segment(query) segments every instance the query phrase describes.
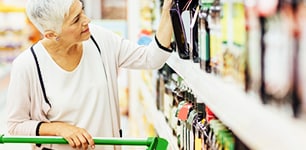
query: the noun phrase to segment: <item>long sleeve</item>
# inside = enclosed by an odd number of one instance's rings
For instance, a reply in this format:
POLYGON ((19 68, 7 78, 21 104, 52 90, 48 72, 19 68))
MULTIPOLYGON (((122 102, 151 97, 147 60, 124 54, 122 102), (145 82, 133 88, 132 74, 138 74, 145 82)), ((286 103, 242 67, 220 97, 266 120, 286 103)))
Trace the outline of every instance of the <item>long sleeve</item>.
POLYGON ((36 68, 30 67, 31 63, 29 53, 23 53, 18 59, 17 57, 13 63, 10 78, 10 83, 8 88, 7 97, 7 125, 9 134, 14 135, 24 135, 29 136, 36 135, 37 129, 38 124, 42 121, 47 121, 43 115, 42 106, 37 100, 41 97, 41 93, 34 93, 35 89, 38 89, 37 84, 35 76, 30 76, 30 74, 34 74, 35 70, 32 70, 36 68))
POLYGON ((152 41, 149 45, 145 46, 132 42, 117 35, 116 34, 97 26, 92 26, 94 36, 100 44, 105 50, 106 55, 116 59, 116 63, 117 67, 127 68, 132 69, 156 69, 160 68, 164 64, 171 54, 171 53, 159 47, 156 40, 152 40, 152 41))

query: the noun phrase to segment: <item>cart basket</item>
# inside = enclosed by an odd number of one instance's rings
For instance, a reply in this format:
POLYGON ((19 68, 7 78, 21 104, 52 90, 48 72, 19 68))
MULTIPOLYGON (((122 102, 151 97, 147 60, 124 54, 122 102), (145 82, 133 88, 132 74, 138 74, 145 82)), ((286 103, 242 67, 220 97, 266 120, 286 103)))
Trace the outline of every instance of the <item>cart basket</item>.
MULTIPOLYGON (((96 145, 117 145, 138 146, 147 146, 147 150, 167 150, 168 143, 165 139, 157 137, 139 138, 109 138, 93 137, 94 141, 96 145)), ((42 144, 68 144, 68 143, 63 137, 53 136, 9 136, 1 135, 0 138, 0 144, 11 143, 23 143, 42 144)))

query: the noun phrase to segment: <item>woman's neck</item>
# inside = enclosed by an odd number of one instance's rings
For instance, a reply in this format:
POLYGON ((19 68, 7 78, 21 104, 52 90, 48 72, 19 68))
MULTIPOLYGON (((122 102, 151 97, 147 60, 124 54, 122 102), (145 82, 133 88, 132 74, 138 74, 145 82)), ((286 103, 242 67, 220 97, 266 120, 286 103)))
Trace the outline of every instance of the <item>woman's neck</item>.
POLYGON ((50 54, 53 55, 67 56, 75 54, 75 53, 81 49, 82 49, 82 43, 70 43, 58 41, 53 41, 48 39, 44 39, 41 41, 43 45, 50 54))
POLYGON ((63 69, 67 71, 73 71, 78 65, 79 64, 82 57, 83 52, 83 48, 82 43, 77 43, 71 44, 61 43, 57 41, 56 42, 48 39, 43 39, 41 42, 45 48, 56 64, 57 64, 63 69))

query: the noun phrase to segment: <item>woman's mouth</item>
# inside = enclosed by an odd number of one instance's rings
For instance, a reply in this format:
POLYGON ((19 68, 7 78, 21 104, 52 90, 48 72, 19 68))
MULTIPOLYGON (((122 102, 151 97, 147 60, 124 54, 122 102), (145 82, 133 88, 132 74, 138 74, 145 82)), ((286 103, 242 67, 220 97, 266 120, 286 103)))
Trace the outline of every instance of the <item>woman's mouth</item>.
POLYGON ((88 28, 80 33, 83 33, 81 34, 89 32, 89 28, 88 28))

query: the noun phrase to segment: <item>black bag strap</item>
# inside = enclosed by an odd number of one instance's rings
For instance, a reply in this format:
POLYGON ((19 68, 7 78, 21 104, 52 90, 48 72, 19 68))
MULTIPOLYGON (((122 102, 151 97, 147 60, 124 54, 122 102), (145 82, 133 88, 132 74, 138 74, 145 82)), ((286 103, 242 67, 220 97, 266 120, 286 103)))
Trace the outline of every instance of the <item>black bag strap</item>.
POLYGON ((31 51, 35 60, 36 66, 37 66, 37 70, 39 78, 39 79, 43 93, 44 98, 46 103, 51 107, 51 104, 48 99, 46 95, 45 88, 42 77, 40 67, 38 62, 37 57, 34 51, 33 46, 31 47, 31 51))
MULTIPOLYGON (((39 79, 41 86, 44 98, 46 103, 51 107, 51 104, 47 97, 45 87, 43 81, 42 74, 41 76, 41 71, 38 61, 36 54, 33 47, 34 45, 31 47, 31 51, 35 61, 36 65, 39 78, 39 79)), ((101 51, 99 46, 93 36, 91 35, 90 37, 94 43, 98 50, 101 56, 101 51)))
MULTIPOLYGON (((96 46, 101 56, 101 51, 99 45, 98 44, 92 35, 90 37, 96 46)), ((122 136, 122 129, 119 129, 119 134, 121 138, 122 136)), ((106 80, 108 80, 107 74, 105 72, 106 80)), ((106 71, 105 65, 104 67, 104 63, 103 65, 103 66, 106 71)))
POLYGON ((98 50, 101 56, 101 51, 99 46, 93 36, 91 35, 90 37, 94 43, 98 50))

